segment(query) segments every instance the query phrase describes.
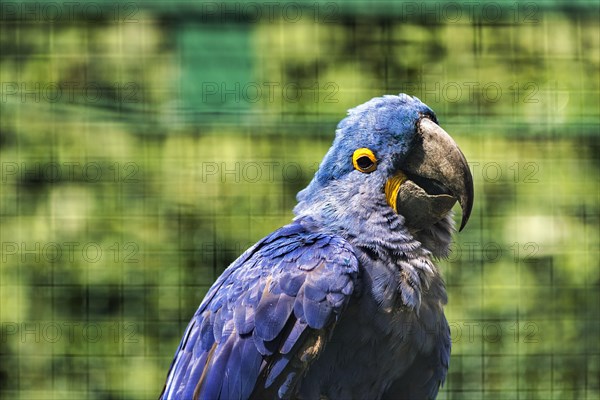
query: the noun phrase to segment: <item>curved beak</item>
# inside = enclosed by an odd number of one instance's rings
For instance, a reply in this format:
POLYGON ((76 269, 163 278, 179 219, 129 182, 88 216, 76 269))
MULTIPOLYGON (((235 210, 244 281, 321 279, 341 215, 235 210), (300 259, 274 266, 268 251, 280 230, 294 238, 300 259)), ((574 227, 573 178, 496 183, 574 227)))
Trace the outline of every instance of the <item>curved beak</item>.
POLYGON ((474 193, 472 176, 464 155, 449 134, 438 125, 428 118, 424 117, 418 121, 418 134, 405 162, 401 167, 406 175, 429 194, 447 194, 458 200, 462 210, 462 219, 459 231, 463 229, 467 222, 472 211, 474 193))

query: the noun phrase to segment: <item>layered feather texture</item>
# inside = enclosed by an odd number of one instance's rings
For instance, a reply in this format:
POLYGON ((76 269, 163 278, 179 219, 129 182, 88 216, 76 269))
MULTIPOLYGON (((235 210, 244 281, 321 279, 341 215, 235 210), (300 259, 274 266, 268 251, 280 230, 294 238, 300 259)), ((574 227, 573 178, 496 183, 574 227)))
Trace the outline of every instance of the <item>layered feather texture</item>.
POLYGON ((302 344, 312 336, 316 337, 334 326, 353 291, 358 269, 356 257, 351 247, 340 237, 307 231, 300 222, 295 222, 278 230, 257 244, 229 267, 210 290, 188 327, 173 362, 164 393, 164 398, 235 399, 247 399, 254 392, 267 391, 275 385, 279 397, 286 398, 295 391, 294 378, 303 372, 302 358, 310 358, 302 344))
POLYGON ((450 214, 429 229, 414 233, 405 226, 405 219, 388 205, 383 189, 387 179, 395 174, 410 149, 415 137, 417 121, 424 115, 435 121, 434 113, 416 98, 401 95, 376 98, 352 110, 338 126, 334 142, 309 186, 298 194, 295 220, 260 241, 229 266, 210 289, 188 326, 172 363, 162 397, 166 399, 324 399, 429 399, 435 397, 448 369, 450 350, 450 333, 443 311, 446 295, 442 279, 431 259, 447 254, 454 225, 450 214), (368 174, 353 168, 352 155, 357 148, 369 148, 377 158, 377 168, 368 174))

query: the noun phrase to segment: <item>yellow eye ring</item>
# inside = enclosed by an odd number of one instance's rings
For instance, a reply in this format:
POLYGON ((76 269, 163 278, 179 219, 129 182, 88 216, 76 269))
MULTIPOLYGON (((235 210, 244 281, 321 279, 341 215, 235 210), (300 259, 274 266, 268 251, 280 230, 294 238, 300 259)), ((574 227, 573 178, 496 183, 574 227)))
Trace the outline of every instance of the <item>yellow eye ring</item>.
POLYGON ((352 160, 354 168, 361 172, 365 173, 369 173, 374 171, 377 167, 377 160, 374 154, 370 149, 366 148, 360 148, 355 150, 352 157, 352 160))

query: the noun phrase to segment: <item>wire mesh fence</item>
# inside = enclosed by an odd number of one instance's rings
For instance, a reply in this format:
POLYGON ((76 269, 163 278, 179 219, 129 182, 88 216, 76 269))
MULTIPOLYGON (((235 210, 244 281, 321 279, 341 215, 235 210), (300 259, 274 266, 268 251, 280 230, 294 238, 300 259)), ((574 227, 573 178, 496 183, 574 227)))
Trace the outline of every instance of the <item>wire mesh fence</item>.
POLYGON ((555 3, 549 2, 254 2, 1 2, 0 7, 0 258, 0 397, 19 399, 138 399, 158 396, 184 328, 213 281, 246 247, 291 220, 296 193, 311 180, 346 110, 376 96, 406 92, 426 102, 467 155, 475 183, 475 206, 469 227, 457 237, 450 258, 439 262, 450 295, 446 313, 452 332, 453 347, 449 374, 440 399, 596 399, 600 393, 600 295, 598 174, 600 69, 599 7, 596 2, 555 3))

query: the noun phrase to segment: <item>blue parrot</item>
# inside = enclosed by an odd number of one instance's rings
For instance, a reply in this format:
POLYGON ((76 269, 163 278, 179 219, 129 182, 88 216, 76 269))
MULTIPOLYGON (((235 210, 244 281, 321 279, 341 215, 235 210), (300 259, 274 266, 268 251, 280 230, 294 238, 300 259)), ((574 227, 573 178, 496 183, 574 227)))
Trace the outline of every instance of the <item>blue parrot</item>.
POLYGON ((349 111, 347 117, 339 123, 334 141, 309 185, 298 193, 293 222, 273 232, 246 251, 224 271, 210 289, 187 327, 170 368, 161 399, 434 399, 447 374, 451 347, 449 327, 443 312, 447 297, 443 280, 432 260, 448 255, 454 225, 451 208, 458 201, 462 209, 461 231, 468 221, 473 202, 473 182, 465 157, 450 136, 438 125, 434 112, 417 98, 402 94, 375 98, 349 111))

